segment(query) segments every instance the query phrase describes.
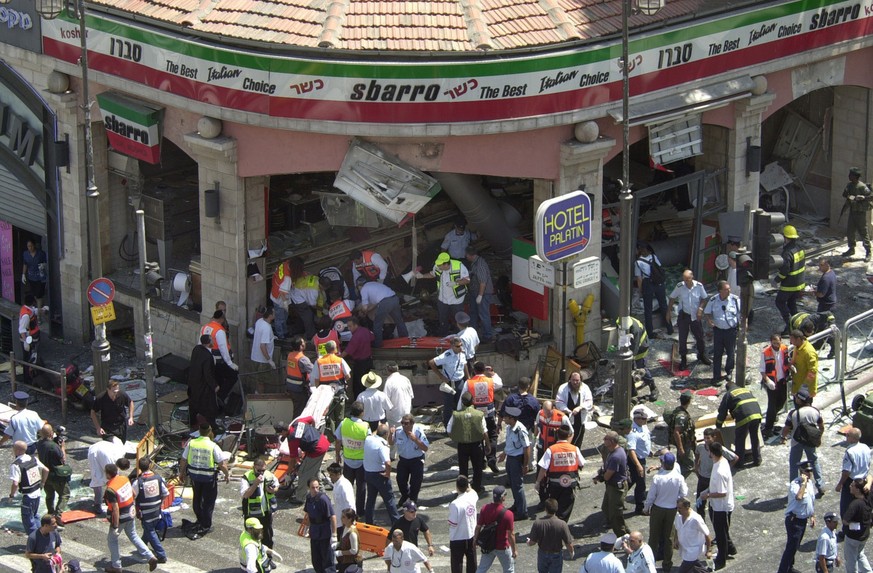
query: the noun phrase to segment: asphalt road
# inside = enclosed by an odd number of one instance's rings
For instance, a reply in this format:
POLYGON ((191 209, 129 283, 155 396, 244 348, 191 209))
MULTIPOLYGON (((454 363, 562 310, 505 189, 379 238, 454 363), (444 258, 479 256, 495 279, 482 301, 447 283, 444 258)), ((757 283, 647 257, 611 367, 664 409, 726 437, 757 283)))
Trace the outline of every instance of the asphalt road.
MULTIPOLYGON (((731 531, 739 552, 729 563, 728 569, 743 572, 776 570, 785 538, 783 519, 788 480, 788 445, 765 445, 762 466, 741 471, 735 475, 736 510, 733 515, 731 531)), ((177 528, 170 530, 165 544, 171 560, 157 570, 176 573, 223 572, 238 571, 238 539, 242 522, 236 483, 220 485, 214 532, 197 542, 186 539, 177 528)), ((431 562, 438 572, 449 569, 447 511, 457 473, 457 456, 438 426, 428 430, 433 446, 427 457, 426 479, 420 499, 421 514, 428 519, 438 550, 431 562)), ((591 480, 599 464, 593 448, 600 443, 604 428, 587 431, 584 446, 587 463, 581 474, 581 485, 570 523, 575 539, 575 559, 564 563, 567 571, 577 571, 607 528, 599 508, 604 488, 591 480)), ((821 389, 817 400, 829 425, 819 452, 828 492, 815 506, 818 516, 838 507, 838 494, 833 493, 845 445, 838 431, 842 424, 833 422, 832 405, 839 405, 840 389, 835 383, 821 389)), ((104 521, 92 520, 69 525, 62 534, 64 556, 81 560, 85 571, 100 571, 108 564, 107 525, 104 521)), ((281 503, 275 519, 276 548, 285 558, 278 571, 310 571, 308 540, 296 536, 301 510, 281 503)), ((30 570, 23 555, 25 538, 20 530, 17 507, 1 507, 0 571, 18 572, 30 570)), ((870 300, 860 295, 871 291, 864 275, 864 265, 858 262, 837 266, 842 291, 840 321, 870 307, 870 300)), ((69 450, 77 484, 87 472, 86 450, 94 440, 90 423, 79 412, 71 412, 69 450)), ((749 369, 755 373, 761 345, 775 324, 781 329, 771 298, 763 294, 756 299, 757 317, 750 333, 749 369)), ((665 369, 657 367, 654 358, 668 356, 672 340, 655 340, 650 361, 663 401, 650 405, 657 414, 676 403, 678 392, 670 387, 674 379, 665 369)), ((520 547, 516 571, 534 571, 536 564, 536 550, 523 545, 532 521, 518 522, 515 533, 520 547)), ((808 532, 798 556, 796 567, 805 572, 814 570, 812 563, 817 530, 808 532)), ((121 541, 124 571, 147 571, 147 565, 136 561, 129 543, 121 541)), ((697 396, 691 411, 696 416, 716 410, 719 398, 697 396)), ((50 420, 59 419, 58 402, 43 398, 34 408, 50 420)), ((648 531, 648 517, 625 514, 630 528, 648 531)), ((0 452, 0 465, 5 473, 11 461, 11 449, 6 445, 0 452)), ((505 483, 505 473, 494 476, 486 469, 486 487, 505 483)), ((366 560, 365 569, 376 571, 386 566, 376 557, 366 560)), ((194 519, 190 509, 182 509, 172 515, 178 526, 182 518, 194 519)), ((529 503, 536 500, 530 475, 526 485, 529 503)), ((387 513, 378 511, 376 523, 387 527, 387 513)), ((78 350, 61 346, 58 360, 78 350)), ((90 490, 79 490, 80 503, 87 503, 90 490)), ((122 369, 124 358, 115 353, 116 368, 122 369)), ((0 399, 10 399, 7 385, 0 392, 0 399)), ((143 434, 144 427, 135 427, 133 437, 143 434)), ((695 477, 688 479, 689 490, 694 491, 695 477)), ((832 362, 823 361, 822 369, 833 368, 832 362)), ((766 400, 757 383, 752 389, 766 400)), ((699 373, 701 379, 709 377, 708 369, 699 373)))

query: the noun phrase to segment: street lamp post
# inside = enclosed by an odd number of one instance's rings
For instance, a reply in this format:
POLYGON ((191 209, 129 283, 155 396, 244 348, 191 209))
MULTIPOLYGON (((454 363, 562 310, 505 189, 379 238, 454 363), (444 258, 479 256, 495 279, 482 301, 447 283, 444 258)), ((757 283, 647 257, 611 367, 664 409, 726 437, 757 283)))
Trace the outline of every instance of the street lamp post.
POLYGON ((618 381, 614 386, 614 408, 613 419, 617 421, 630 416, 632 388, 633 354, 632 346, 633 342, 630 332, 631 322, 631 294, 633 287, 633 265, 635 254, 633 237, 634 217, 633 209, 634 201, 630 185, 630 166, 629 71, 629 17, 633 10, 632 1, 641 13, 653 16, 663 5, 664 0, 622 0, 622 50, 620 66, 622 73, 622 173, 620 202, 621 224, 619 263, 619 275, 620 313, 619 326, 618 381))
MULTIPOLYGON (((99 192, 95 180, 93 146, 91 123, 91 102, 89 89, 86 14, 84 0, 73 0, 74 15, 79 23, 79 33, 81 52, 80 59, 82 86, 83 133, 85 146, 85 172, 87 207, 87 223, 89 235, 89 275, 92 280, 101 277, 103 273, 100 246, 99 192)), ((110 344, 106 337, 105 324, 95 325, 95 336, 91 346, 95 384, 94 391, 98 394, 105 390, 109 380, 110 344)), ((49 20, 57 18, 63 10, 64 4, 63 0, 34 0, 36 10, 42 18, 49 20)), ((0 4, 7 4, 10 0, 0 0, 0 4)))

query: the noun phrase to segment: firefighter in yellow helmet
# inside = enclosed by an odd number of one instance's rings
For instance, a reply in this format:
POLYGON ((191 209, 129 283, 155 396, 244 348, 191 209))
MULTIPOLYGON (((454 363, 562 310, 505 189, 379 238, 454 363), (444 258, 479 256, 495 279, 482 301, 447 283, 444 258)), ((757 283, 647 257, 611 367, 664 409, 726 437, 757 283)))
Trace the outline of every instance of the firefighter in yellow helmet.
POLYGON ((782 317, 785 325, 782 335, 787 336, 791 329, 790 322, 790 317, 798 312, 797 301, 803 293, 806 286, 805 279, 805 253, 799 241, 799 236, 795 227, 791 225, 785 225, 782 232, 785 242, 782 252, 783 263, 773 281, 779 285, 779 290, 775 302, 777 309, 782 317))

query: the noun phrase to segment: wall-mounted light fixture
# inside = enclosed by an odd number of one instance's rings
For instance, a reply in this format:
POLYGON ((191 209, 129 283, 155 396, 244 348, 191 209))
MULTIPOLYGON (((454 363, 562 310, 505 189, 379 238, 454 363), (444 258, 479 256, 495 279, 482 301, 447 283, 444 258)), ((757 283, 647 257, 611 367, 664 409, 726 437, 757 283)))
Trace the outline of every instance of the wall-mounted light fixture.
POLYGON ((217 181, 214 182, 214 188, 206 189, 204 192, 205 214, 206 218, 215 219, 216 224, 220 224, 220 199, 219 195, 220 183, 217 181))
POLYGON ((746 170, 746 174, 747 178, 752 172, 760 172, 762 163, 762 149, 760 145, 751 145, 752 138, 747 136, 746 170))

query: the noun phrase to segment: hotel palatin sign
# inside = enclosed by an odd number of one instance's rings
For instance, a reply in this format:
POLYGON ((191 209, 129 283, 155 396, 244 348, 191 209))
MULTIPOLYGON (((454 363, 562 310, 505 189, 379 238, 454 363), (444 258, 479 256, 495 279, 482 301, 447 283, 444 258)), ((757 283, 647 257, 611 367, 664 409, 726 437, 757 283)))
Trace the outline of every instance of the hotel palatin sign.
POLYGON ((125 155, 153 164, 159 163, 161 152, 161 130, 164 110, 115 92, 103 92, 96 97, 102 113, 108 141, 114 150, 125 155))
MULTIPOLYGON (((360 123, 418 124, 427 122, 444 124, 516 119, 564 113, 617 100, 621 94, 620 45, 615 41, 590 44, 563 51, 515 56, 504 53, 478 60, 438 61, 348 61, 263 54, 187 38, 101 15, 88 15, 89 64, 94 69, 197 101, 273 117, 360 123)), ((634 37, 630 45, 630 82, 634 94, 643 94, 808 51, 873 34, 873 6, 867 1, 802 0, 757 8, 683 24, 634 37)), ((78 22, 65 17, 42 22, 43 53, 75 64, 79 57, 78 22)))

